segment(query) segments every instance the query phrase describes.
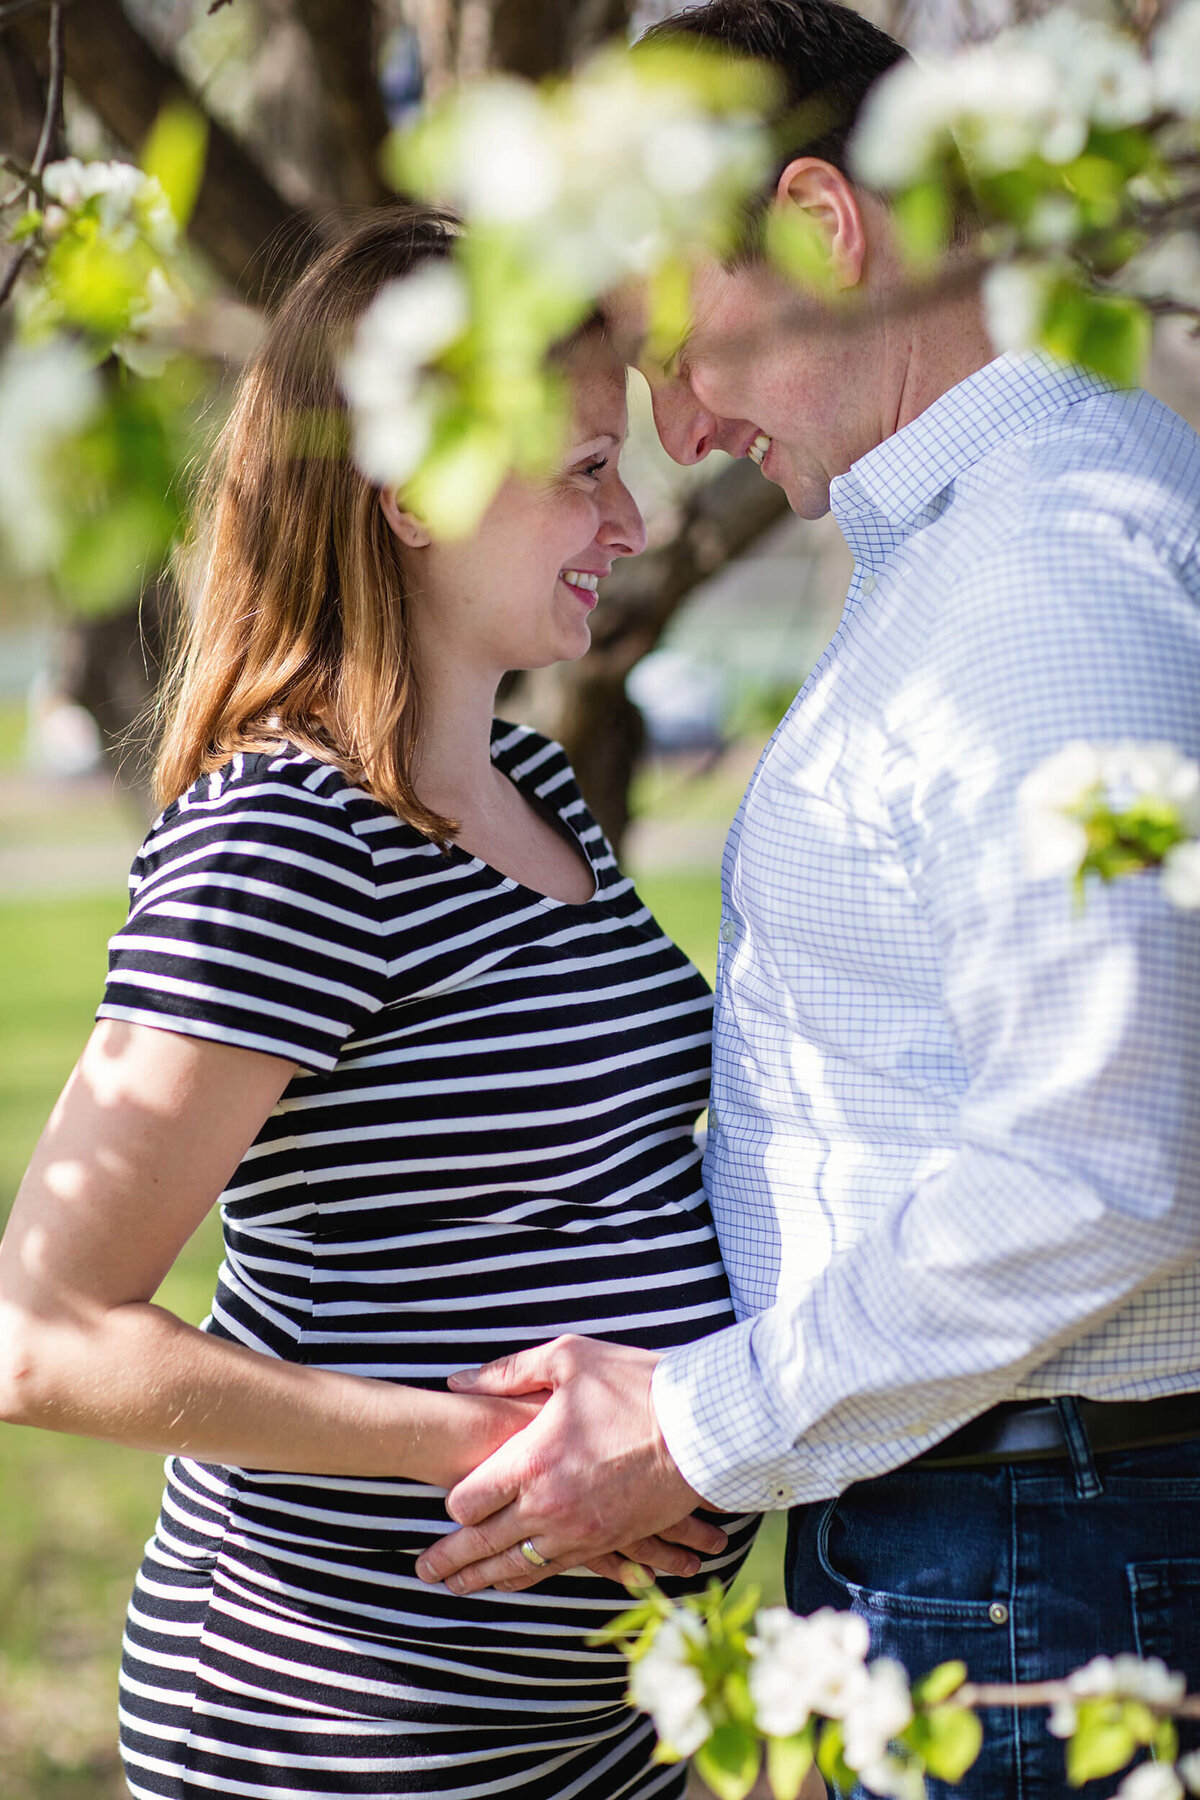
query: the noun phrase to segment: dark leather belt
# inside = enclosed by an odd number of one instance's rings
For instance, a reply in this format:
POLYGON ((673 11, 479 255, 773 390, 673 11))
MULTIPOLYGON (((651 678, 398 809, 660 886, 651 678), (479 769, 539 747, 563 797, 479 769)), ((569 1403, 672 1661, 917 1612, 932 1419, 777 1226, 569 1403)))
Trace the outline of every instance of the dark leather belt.
MULTIPOLYGON (((912 1460, 925 1467, 968 1467, 1024 1460, 1065 1459, 1069 1454, 1059 1406, 1052 1400, 1000 1403, 912 1460)), ((1076 1403, 1094 1454, 1164 1445, 1200 1437, 1200 1392, 1189 1392, 1141 1401, 1099 1402, 1080 1398, 1076 1403)))

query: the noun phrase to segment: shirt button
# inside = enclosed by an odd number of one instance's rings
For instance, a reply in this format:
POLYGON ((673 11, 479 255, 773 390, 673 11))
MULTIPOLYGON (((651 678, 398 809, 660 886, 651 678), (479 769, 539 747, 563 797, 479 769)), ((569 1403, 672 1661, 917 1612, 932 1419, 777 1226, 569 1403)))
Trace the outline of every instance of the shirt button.
POLYGON ((785 1482, 780 1482, 771 1488, 771 1498, 778 1505, 785 1505, 791 1500, 793 1491, 790 1485, 785 1482))
POLYGON ((1003 1625, 1009 1621, 1009 1609, 1006 1604, 996 1601, 989 1606, 988 1615, 991 1622, 996 1625, 1003 1625))
POLYGON ((868 573, 862 579, 860 586, 860 592, 865 596, 870 595, 874 590, 877 584, 877 579, 875 575, 868 573))
POLYGON ((720 938, 723 943, 728 944, 732 943, 737 935, 737 924, 731 919, 725 918, 720 925, 720 938))

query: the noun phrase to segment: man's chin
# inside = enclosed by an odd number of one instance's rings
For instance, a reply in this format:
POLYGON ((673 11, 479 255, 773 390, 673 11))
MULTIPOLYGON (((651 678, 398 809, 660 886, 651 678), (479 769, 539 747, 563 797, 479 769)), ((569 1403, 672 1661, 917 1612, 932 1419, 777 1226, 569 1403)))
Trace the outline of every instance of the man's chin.
POLYGON ((810 520, 816 520, 825 516, 830 510, 830 494, 828 484, 818 484, 811 480, 803 481, 796 477, 785 477, 778 482, 785 494, 790 510, 798 517, 810 520))

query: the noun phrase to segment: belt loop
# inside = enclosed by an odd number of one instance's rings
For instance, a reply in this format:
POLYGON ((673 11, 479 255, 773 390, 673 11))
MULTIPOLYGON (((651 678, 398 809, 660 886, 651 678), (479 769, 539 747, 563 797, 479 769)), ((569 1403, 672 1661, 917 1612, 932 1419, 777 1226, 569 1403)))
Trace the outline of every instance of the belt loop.
POLYGON ((1077 1397, 1058 1397, 1054 1401, 1059 1417, 1073 1473, 1076 1496, 1081 1499, 1096 1498, 1104 1493, 1103 1484, 1097 1471, 1090 1441, 1077 1397))

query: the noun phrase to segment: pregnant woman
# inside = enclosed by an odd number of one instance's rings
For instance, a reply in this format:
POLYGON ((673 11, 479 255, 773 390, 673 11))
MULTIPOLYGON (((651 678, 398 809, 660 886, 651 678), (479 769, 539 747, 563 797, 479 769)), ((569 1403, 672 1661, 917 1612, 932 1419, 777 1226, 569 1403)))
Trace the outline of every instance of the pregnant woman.
MULTIPOLYGON (((343 412, 335 370, 353 323, 385 283, 449 252, 453 223, 426 209, 396 208, 359 226, 299 281, 244 381, 219 453, 200 594, 172 691, 157 771, 162 812, 135 862, 129 922, 116 934, 99 1022, 36 1150, 0 1254, 0 1397, 5 1418, 167 1453, 167 1493, 131 1602, 122 1683, 122 1744, 134 1796, 486 1796, 595 1800, 681 1793, 682 1770, 652 1765, 653 1728, 625 1706, 623 1660, 587 1640, 620 1606, 619 1558, 554 1576, 532 1592, 460 1596, 417 1579, 415 1558, 445 1530, 444 1491, 535 1415, 538 1403, 450 1395, 447 1374, 570 1331, 661 1349, 722 1326, 731 1314, 691 1136, 708 1084, 709 993, 621 875, 558 746, 491 716, 500 676, 584 653, 600 578, 644 543, 640 516, 617 471, 625 426, 624 378, 598 334, 585 334, 563 355, 575 402, 570 444, 551 478, 507 481, 472 539, 443 543, 327 443, 343 412), (219 1197, 226 1245, 210 1319, 196 1330, 152 1302, 172 1259, 219 1197)), ((733 1574, 753 1521, 691 1518, 660 1539, 627 1546, 678 1591, 733 1574)))

